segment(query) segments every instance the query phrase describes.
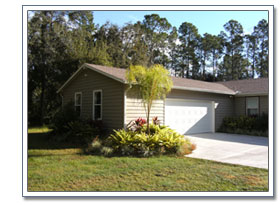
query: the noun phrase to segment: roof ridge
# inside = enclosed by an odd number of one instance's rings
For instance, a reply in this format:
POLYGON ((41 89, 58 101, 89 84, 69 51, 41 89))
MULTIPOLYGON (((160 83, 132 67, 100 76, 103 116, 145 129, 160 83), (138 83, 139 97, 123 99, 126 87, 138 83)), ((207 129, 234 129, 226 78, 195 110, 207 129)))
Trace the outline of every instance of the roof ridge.
POLYGON ((88 63, 84 63, 87 65, 92 66, 100 66, 106 68, 104 67, 108 68, 117 69, 127 70, 127 68, 114 67, 112 66, 100 65, 88 63))
POLYGON ((257 80, 268 79, 268 77, 262 77, 258 78, 254 78, 242 79, 238 79, 226 81, 217 81, 217 83, 225 83, 230 82, 243 81, 247 81, 245 80, 250 81, 251 80, 252 81, 257 80))

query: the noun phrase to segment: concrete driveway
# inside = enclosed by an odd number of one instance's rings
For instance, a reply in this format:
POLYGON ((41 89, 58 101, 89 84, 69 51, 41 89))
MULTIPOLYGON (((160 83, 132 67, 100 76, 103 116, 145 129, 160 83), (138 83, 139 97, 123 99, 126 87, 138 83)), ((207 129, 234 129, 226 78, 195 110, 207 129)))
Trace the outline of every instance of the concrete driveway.
POLYGON ((196 151, 195 149, 192 154, 188 155, 188 157, 205 159, 234 164, 236 164, 255 167, 268 169, 268 138, 264 137, 251 136, 245 135, 230 134, 222 133, 204 133, 202 134, 196 134, 188 135, 187 138, 197 145, 196 151))

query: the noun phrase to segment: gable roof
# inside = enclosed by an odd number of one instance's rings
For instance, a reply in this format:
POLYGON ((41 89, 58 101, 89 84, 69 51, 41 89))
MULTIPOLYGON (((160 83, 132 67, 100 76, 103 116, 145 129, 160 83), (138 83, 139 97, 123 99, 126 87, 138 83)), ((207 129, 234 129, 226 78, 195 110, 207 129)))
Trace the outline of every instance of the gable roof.
POLYGON ((218 82, 218 83, 226 86, 231 89, 235 91, 237 96, 259 95, 267 95, 269 92, 269 79, 267 78, 259 78, 255 79, 251 79, 239 80, 235 80, 223 82, 218 82))
MULTIPOLYGON (((190 79, 175 77, 171 77, 173 82, 173 89, 187 90, 194 91, 202 92, 215 93, 233 95, 237 94, 236 93, 236 92, 230 88, 222 84, 218 83, 207 82, 203 81, 190 79)), ((104 66, 92 64, 85 64, 79 68, 61 87, 57 92, 59 93, 82 69, 87 68, 97 72, 106 76, 110 78, 125 84, 127 83, 125 75, 126 74, 126 70, 127 69, 104 66)))

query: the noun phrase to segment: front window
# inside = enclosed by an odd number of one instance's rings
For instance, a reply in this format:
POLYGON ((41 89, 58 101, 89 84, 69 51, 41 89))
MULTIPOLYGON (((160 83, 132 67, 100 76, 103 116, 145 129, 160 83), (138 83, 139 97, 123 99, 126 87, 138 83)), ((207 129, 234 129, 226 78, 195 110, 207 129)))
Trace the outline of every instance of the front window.
POLYGON ((82 100, 82 93, 80 92, 76 92, 75 95, 75 110, 80 116, 81 112, 82 100))
POLYGON ((93 91, 93 120, 102 120, 102 91, 100 90, 95 90, 97 91, 93 91))
POLYGON ((254 116, 259 114, 259 98, 257 97, 247 97, 246 100, 246 112, 248 116, 254 116))

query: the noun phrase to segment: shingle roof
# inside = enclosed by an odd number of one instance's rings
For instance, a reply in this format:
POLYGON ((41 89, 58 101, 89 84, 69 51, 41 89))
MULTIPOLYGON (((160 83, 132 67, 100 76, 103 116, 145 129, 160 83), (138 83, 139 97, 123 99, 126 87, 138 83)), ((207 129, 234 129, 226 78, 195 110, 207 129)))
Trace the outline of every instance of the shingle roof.
POLYGON ((100 71, 105 74, 105 73, 110 75, 115 78, 116 78, 124 82, 126 82, 126 76, 125 78, 126 69, 123 68, 119 68, 104 66, 92 64, 85 64, 88 66, 94 69, 98 69, 100 71))
POLYGON ((235 93, 234 91, 225 86, 221 84, 210 82, 208 82, 197 80, 183 78, 177 77, 173 77, 172 75, 173 84, 173 88, 176 89, 181 89, 197 91, 204 92, 217 93, 234 95, 235 93))
MULTIPOLYGON (((182 78, 176 77, 172 77, 173 85, 173 89, 189 90, 194 91, 202 92, 217 93, 223 94, 234 95, 238 92, 242 94, 268 93, 268 79, 248 80, 243 80, 223 82, 208 82, 197 80, 182 78)), ((127 83, 125 75, 126 69, 98 65, 92 64, 84 64, 81 68, 76 71, 63 85, 57 92, 60 92, 75 76, 82 68, 86 67, 104 75, 118 81, 123 83, 127 83)))
MULTIPOLYGON (((180 89, 197 91, 202 92, 219 93, 232 95, 236 93, 224 85, 223 85, 216 83, 207 82, 198 80, 189 79, 176 77, 172 77, 173 85, 173 89, 180 89)), ((125 75, 126 71, 126 69, 103 66, 91 64, 85 64, 88 66, 94 69, 96 69, 102 73, 112 76, 114 78, 116 78, 125 83, 126 81, 125 75)))
POLYGON ((236 94, 239 95, 245 95, 264 94, 268 94, 269 90, 269 82, 268 78, 259 78, 257 79, 236 80, 223 82, 220 82, 218 83, 224 85, 233 90, 238 93, 236 94))

